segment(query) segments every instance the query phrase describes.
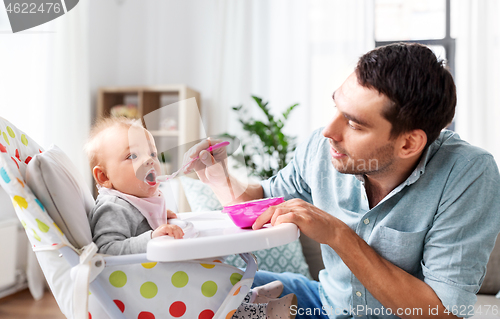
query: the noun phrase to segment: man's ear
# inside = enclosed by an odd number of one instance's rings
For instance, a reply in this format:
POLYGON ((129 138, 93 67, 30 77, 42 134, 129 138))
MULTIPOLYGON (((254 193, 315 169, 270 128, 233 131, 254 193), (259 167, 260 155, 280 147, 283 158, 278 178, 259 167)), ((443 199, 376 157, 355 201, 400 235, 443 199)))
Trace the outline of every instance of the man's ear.
POLYGON ((425 132, 421 129, 417 129, 406 133, 402 133, 400 141, 401 141, 399 150, 398 155, 402 158, 406 159, 415 156, 420 156, 425 147, 427 143, 427 137, 425 132))
POLYGON ((108 188, 112 188, 112 185, 103 168, 99 165, 98 165, 94 167, 92 171, 93 175, 94 178, 99 185, 108 188))

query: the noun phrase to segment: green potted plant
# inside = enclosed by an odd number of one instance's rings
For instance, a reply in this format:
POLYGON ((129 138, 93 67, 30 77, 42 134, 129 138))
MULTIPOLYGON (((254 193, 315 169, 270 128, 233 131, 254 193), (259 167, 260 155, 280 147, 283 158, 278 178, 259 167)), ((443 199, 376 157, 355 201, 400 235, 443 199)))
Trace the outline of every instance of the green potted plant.
MULTIPOLYGON (((289 107, 279 117, 272 115, 268 107, 268 102, 264 102, 260 97, 252 96, 258 107, 264 114, 266 119, 264 121, 258 120, 248 116, 248 110, 241 105, 232 108, 238 115, 239 122, 242 124, 245 135, 240 138, 243 153, 243 157, 235 157, 240 165, 245 165, 250 171, 251 175, 264 179, 274 176, 279 170, 286 166, 291 159, 296 146, 295 141, 296 137, 289 136, 283 133, 283 129, 288 119, 290 114, 298 104, 294 104, 289 107)), ((226 133, 224 135, 231 138, 236 137, 226 133)))

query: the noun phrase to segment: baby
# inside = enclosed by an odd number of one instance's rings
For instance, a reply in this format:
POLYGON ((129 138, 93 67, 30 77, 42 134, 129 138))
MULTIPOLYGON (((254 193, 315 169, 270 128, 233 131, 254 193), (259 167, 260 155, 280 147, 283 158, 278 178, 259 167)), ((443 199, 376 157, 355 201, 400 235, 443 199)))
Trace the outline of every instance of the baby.
MULTIPOLYGON (((99 247, 99 253, 116 255, 145 253, 148 241, 153 238, 166 235, 179 239, 184 235, 182 229, 175 225, 167 224, 167 219, 177 217, 174 213, 166 209, 165 198, 161 192, 156 177, 161 170, 153 137, 141 124, 139 120, 112 117, 99 120, 93 127, 85 148, 99 192, 95 206, 88 215, 94 243, 99 247)), ((232 318, 236 319, 279 318, 291 318, 290 311, 291 305, 296 304, 295 294, 290 294, 278 299, 284 287, 281 282, 276 281, 263 286, 254 288, 248 294, 232 318)))
POLYGON ((166 223, 168 218, 176 218, 175 214, 166 208, 165 198, 161 192, 156 177, 160 170, 155 143, 151 134, 143 128, 139 120, 133 120, 125 118, 106 118, 97 122, 91 131, 89 140, 85 148, 99 192, 95 206, 89 214, 89 220, 94 241, 98 247, 100 253, 116 255, 145 253, 148 240, 152 238, 165 235, 171 236, 177 239, 183 237, 183 233, 180 227, 166 223))

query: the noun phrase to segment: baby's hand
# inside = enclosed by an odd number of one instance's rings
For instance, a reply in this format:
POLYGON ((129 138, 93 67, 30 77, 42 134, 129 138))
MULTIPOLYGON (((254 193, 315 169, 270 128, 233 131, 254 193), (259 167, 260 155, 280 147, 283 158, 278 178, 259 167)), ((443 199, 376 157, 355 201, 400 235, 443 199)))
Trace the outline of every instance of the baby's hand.
POLYGON ((163 224, 153 231, 152 235, 152 239, 153 238, 166 235, 176 238, 174 239, 179 239, 183 238, 184 234, 182 230, 179 226, 175 225, 167 224, 163 224))
POLYGON ((167 219, 176 218, 177 218, 177 215, 173 212, 172 211, 167 209, 167 219))

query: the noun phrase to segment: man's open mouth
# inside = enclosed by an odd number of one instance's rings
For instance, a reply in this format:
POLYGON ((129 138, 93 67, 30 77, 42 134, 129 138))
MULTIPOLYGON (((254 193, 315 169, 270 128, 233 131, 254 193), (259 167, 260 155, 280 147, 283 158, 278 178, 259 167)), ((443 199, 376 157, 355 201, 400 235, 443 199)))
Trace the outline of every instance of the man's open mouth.
POLYGON ((156 173, 154 169, 150 169, 152 170, 148 171, 145 177, 144 182, 152 186, 156 185, 156 173))

